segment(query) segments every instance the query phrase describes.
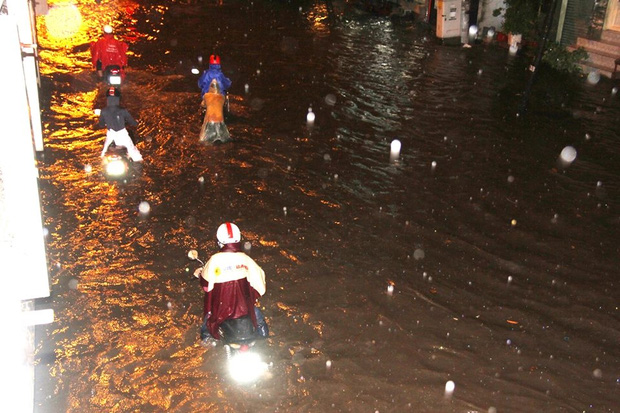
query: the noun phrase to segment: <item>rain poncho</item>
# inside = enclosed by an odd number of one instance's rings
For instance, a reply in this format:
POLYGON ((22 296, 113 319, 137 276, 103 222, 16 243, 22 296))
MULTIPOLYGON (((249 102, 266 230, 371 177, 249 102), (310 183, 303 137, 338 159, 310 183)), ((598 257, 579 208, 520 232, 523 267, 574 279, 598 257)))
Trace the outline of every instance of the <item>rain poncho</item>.
POLYGON ((220 324, 226 320, 250 315, 256 328, 257 322, 254 306, 257 299, 265 293, 266 288, 264 272, 253 259, 241 251, 240 243, 227 244, 217 253, 212 256, 206 264, 202 272, 200 280, 205 293, 204 302, 204 317, 206 317, 206 325, 211 336, 216 339, 220 339, 219 330, 220 324))
POLYGON ((208 92, 203 95, 203 99, 201 106, 206 107, 206 111, 199 138, 200 143, 213 143, 217 141, 224 143, 231 140, 229 132, 224 122, 223 110, 226 97, 218 92, 217 80, 213 80, 208 92))
POLYGON ((218 83, 219 88, 221 93, 225 96, 227 90, 231 85, 231 80, 225 76, 221 70, 221 65, 217 64, 210 64, 208 70, 203 72, 201 76, 198 81, 198 85, 202 91, 201 96, 208 92, 211 82, 215 79, 218 83))
POLYGON ((102 38, 95 42, 91 43, 91 54, 93 67, 97 68, 97 62, 100 61, 101 65, 100 70, 105 70, 105 68, 111 65, 117 65, 123 68, 127 65, 127 57, 126 53, 128 49, 128 45, 125 43, 114 38, 113 34, 105 33, 102 38))

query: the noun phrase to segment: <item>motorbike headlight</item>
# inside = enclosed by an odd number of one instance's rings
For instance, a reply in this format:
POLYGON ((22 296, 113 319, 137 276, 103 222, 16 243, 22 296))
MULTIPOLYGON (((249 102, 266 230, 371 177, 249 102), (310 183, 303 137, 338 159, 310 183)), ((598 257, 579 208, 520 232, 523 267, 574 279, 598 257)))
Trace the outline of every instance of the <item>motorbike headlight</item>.
POLYGON ((126 174, 128 167, 127 162, 123 159, 119 157, 105 157, 105 171, 108 176, 116 177, 120 177, 126 174))
POLYGON ((267 370, 267 364, 263 362, 261 358, 257 353, 251 352, 245 352, 241 353, 238 353, 231 357, 229 361, 229 373, 234 380, 240 383, 249 383, 254 381, 261 377, 267 370))

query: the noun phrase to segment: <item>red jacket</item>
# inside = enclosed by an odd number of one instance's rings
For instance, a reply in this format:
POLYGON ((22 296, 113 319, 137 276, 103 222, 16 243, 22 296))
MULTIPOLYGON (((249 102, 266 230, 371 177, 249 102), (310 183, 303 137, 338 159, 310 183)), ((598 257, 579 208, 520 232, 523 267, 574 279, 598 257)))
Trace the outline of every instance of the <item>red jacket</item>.
POLYGON ((93 67, 96 67, 97 61, 101 61, 103 70, 110 65, 118 65, 122 68, 127 66, 127 58, 126 53, 128 49, 128 45, 125 43, 114 38, 113 34, 105 33, 102 38, 95 42, 91 43, 91 54, 93 67))
POLYGON ((219 327, 221 323, 228 319, 238 318, 245 315, 250 315, 255 326, 257 325, 254 309, 255 302, 265 291, 264 271, 248 256, 242 252, 239 244, 227 244, 221 251, 213 256, 206 264, 200 279, 205 294, 204 301, 204 316, 208 315, 207 326, 210 333, 214 338, 219 339, 219 327))

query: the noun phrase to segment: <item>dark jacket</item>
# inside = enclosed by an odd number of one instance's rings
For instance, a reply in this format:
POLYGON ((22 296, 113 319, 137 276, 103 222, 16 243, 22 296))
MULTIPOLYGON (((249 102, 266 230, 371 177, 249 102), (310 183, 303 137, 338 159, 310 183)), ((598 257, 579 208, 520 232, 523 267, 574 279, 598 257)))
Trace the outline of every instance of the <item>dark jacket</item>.
POLYGON ((219 85, 221 94, 226 95, 226 91, 232 84, 231 80, 224 75, 219 64, 209 64, 209 70, 203 72, 198 82, 198 86, 200 87, 202 92, 201 96, 202 96, 209 91, 209 87, 212 80, 216 79, 219 85))
POLYGON ((130 126, 137 126, 137 122, 133 118, 126 109, 119 106, 120 100, 117 96, 109 96, 107 99, 107 105, 101 112, 98 124, 99 127, 104 128, 111 129, 115 131, 119 131, 125 128, 126 124, 130 126))

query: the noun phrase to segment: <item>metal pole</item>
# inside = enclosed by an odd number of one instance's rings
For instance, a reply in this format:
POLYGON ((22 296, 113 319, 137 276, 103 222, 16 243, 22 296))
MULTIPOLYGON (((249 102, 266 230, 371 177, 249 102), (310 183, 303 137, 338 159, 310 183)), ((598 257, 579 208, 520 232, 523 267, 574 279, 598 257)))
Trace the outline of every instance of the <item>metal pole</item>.
POLYGON ((519 109, 518 114, 520 115, 524 114, 527 110, 529 99, 539 65, 542 59, 546 46, 547 40, 549 36, 553 20, 554 15, 558 0, 554 0, 551 8, 545 19, 543 36, 541 41, 539 44, 537 54, 534 63, 528 68, 532 73, 528 81, 519 109))

